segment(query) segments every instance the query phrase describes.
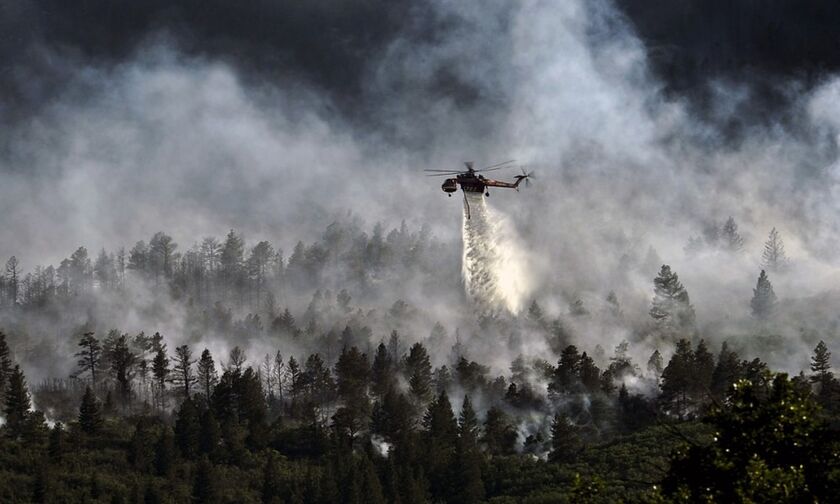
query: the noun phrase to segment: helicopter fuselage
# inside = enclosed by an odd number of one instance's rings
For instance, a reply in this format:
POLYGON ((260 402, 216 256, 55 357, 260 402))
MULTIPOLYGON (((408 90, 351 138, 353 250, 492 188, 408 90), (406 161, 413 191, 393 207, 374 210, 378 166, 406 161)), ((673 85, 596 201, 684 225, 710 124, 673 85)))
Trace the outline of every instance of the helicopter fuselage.
POLYGON ((467 172, 456 175, 454 178, 449 178, 444 181, 441 187, 443 191, 450 194, 457 192, 459 186, 466 193, 487 193, 487 186, 518 189, 520 181, 527 177, 521 176, 516 176, 516 182, 512 183, 489 179, 480 174, 472 172, 467 172))

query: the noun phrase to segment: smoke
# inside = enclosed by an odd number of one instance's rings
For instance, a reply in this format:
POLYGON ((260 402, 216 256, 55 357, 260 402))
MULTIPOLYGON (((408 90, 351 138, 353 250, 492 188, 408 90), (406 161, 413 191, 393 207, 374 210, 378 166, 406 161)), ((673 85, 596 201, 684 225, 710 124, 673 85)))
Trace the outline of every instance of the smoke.
MULTIPOLYGON (((610 348, 626 337, 642 350, 653 278, 662 263, 672 264, 690 293, 704 337, 746 340, 753 327, 748 306, 764 235, 777 226, 797 266, 795 272, 772 276, 782 311, 780 360, 799 368, 814 341, 800 337, 802 326, 817 327, 827 336, 836 319, 829 291, 837 286, 838 237, 837 78, 827 73, 816 90, 793 81, 774 82, 789 97, 788 122, 780 123, 746 114, 742 103, 753 98, 749 83, 713 82, 707 114, 723 125, 735 116, 745 127, 736 141, 697 117, 681 96, 664 93, 666 83, 650 69, 651 50, 612 1, 496 2, 432 2, 405 15, 399 2, 384 16, 343 16, 332 1, 312 7, 318 15, 296 15, 254 4, 243 19, 223 9, 169 38, 155 30, 170 5, 155 4, 132 30, 85 17, 84 29, 47 25, 36 31, 38 42, 12 61, 2 77, 19 83, 1 106, 16 102, 9 126, 0 130, 0 215, 0 258, 16 254, 28 272, 37 264, 56 263, 82 243, 92 252, 126 246, 161 229, 173 235, 184 251, 197 240, 235 228, 251 242, 265 238, 288 254, 298 239, 311 243, 334 218, 350 210, 367 222, 426 224, 444 241, 437 257, 457 280, 457 239, 463 240, 462 274, 468 298, 480 312, 519 314, 535 298, 550 318, 569 318, 569 304, 580 299, 589 312, 565 324, 586 337, 585 346, 610 348), (437 187, 418 175, 422 168, 450 168, 467 159, 490 163, 512 157, 536 167, 542 176, 530 191, 495 191, 492 208, 479 196, 470 202, 473 216, 459 228, 437 187), (710 221, 719 222, 732 214, 746 236, 743 254, 686 255, 682 247, 710 221), (276 20, 322 19, 322 10, 343 21, 291 31, 276 28, 276 20), (600 308, 609 290, 616 293, 625 316, 621 321, 606 321, 600 308), (87 47, 76 48, 75 37, 90 35, 87 47), (277 63, 274 44, 287 44, 277 63), (325 40, 343 44, 338 52, 325 40), (373 22, 377 37, 366 36, 373 22)), ((421 279, 376 282, 377 297, 358 309, 381 309, 402 298, 422 310, 409 329, 420 340, 437 320, 468 335, 475 328, 461 318, 456 296, 431 295, 421 279)), ((135 308, 99 316, 128 331, 160 329, 172 338, 184 338, 184 316, 158 292, 151 289, 133 298, 135 308)), ((546 342, 523 338, 501 349, 465 335, 474 356, 501 365, 519 353, 541 354, 546 342)), ((29 325, 34 347, 39 336, 61 351, 73 349, 69 337, 47 322, 29 325)), ((79 20, 55 6, 25 12, 61 26, 79 20)), ((299 314, 312 293, 297 292, 282 302, 299 314)), ((392 329, 385 320, 375 327, 378 338, 392 329)), ((85 309, 66 316, 83 324, 85 309)), ((26 19, 10 24, 28 32, 26 19)), ((231 345, 217 340, 220 353, 231 345)))
POLYGON ((484 195, 480 193, 464 193, 465 199, 463 222, 463 250, 462 273, 467 296, 472 301, 478 312, 484 315, 495 315, 505 312, 512 315, 518 315, 532 294, 533 282, 528 268, 529 262, 525 252, 521 247, 522 241, 516 234, 509 221, 500 213, 490 208, 486 203, 484 195))

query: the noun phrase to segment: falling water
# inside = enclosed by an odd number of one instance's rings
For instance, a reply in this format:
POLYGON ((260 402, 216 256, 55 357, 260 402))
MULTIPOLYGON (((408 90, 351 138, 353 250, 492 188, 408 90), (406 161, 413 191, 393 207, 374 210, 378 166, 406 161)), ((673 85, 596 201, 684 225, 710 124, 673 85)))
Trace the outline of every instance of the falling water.
POLYGON ((467 295, 479 313, 487 315, 498 315, 506 312, 515 315, 523 308, 531 292, 532 280, 528 272, 528 263, 525 251, 521 249, 515 230, 503 216, 488 207, 482 193, 466 193, 470 209, 469 219, 465 208, 463 222, 463 249, 462 272, 467 295))

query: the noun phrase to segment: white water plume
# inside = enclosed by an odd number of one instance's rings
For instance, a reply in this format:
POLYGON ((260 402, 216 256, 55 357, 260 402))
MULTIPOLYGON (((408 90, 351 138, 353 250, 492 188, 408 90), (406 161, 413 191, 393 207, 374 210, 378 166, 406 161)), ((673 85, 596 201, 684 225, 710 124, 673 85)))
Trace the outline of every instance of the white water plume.
POLYGON ((499 213, 488 207, 482 193, 466 193, 469 211, 465 208, 463 220, 463 249, 462 272, 467 296, 481 314, 496 315, 506 312, 515 315, 523 309, 532 290, 533 282, 527 267, 528 261, 525 251, 519 246, 520 242, 512 225, 499 213))

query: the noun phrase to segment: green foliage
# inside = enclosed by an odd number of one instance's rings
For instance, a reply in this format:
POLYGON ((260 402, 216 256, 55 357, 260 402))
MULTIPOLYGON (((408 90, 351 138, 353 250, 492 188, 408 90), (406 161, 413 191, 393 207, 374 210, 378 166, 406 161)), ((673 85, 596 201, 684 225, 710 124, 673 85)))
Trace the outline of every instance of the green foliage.
POLYGON ((800 390, 783 374, 778 374, 769 384, 741 380, 735 386, 725 405, 711 413, 707 420, 715 428, 713 443, 690 445, 679 452, 665 481, 665 488, 671 495, 683 495, 693 500, 706 500, 722 502, 751 502, 760 497, 762 501, 784 502, 827 501, 832 499, 838 490, 836 476, 840 464, 837 442, 820 416, 819 409, 814 400, 800 390))

